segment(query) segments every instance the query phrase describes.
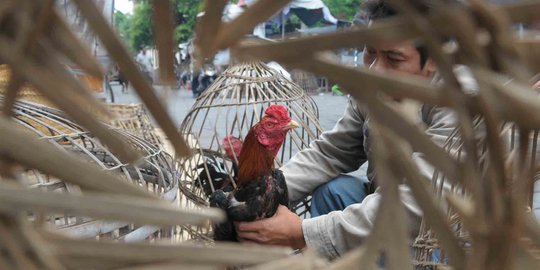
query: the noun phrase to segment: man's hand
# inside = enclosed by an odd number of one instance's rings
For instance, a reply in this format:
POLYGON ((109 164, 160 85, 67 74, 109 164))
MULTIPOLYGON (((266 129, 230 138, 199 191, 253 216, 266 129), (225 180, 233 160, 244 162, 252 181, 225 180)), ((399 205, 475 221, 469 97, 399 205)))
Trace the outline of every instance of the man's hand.
POLYGON ((302 222, 300 218, 286 207, 280 204, 275 215, 269 218, 250 222, 243 222, 235 223, 236 229, 240 242, 253 242, 261 244, 287 246, 297 249, 303 248, 306 244, 304 238, 301 224, 302 222))

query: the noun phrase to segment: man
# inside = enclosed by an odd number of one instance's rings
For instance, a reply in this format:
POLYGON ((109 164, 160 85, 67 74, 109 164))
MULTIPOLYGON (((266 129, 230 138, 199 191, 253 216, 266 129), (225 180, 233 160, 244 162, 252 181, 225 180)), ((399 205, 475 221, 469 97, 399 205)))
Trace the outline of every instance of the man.
POLYGON ((152 77, 152 73, 154 68, 153 66, 151 57, 148 55, 147 51, 147 47, 143 47, 139 53, 136 58, 137 63, 141 66, 142 71, 143 71, 150 81, 153 81, 152 77))
MULTIPOLYGON (((313 192, 312 205, 312 213, 319 216, 303 220, 284 206, 280 206, 275 216, 267 219, 251 222, 243 222, 236 224, 240 241, 264 244, 289 246, 293 248, 302 248, 307 245, 318 248, 321 254, 329 258, 335 258, 360 245, 370 233, 380 200, 380 194, 376 192, 369 195, 375 177, 372 162, 368 162, 368 174, 369 183, 342 174, 351 172, 370 159, 369 117, 354 100, 350 99, 344 114, 331 131, 325 133, 307 149, 299 153, 281 168, 287 181, 291 202, 296 202, 313 192)), ((425 48, 417 46, 411 41, 381 46, 366 46, 364 50, 364 63, 371 69, 383 72, 390 70, 416 75, 429 79, 436 73, 436 65, 427 55, 425 48)), ((442 142, 453 128, 454 116, 440 109, 424 106, 421 111, 421 119, 428 127, 426 131, 436 141, 442 142)), ((370 22, 397 14, 384 0, 368 0, 363 3, 365 14, 370 22)), ((412 222, 411 226, 418 228, 421 212, 406 187, 400 186, 401 197, 412 222)))

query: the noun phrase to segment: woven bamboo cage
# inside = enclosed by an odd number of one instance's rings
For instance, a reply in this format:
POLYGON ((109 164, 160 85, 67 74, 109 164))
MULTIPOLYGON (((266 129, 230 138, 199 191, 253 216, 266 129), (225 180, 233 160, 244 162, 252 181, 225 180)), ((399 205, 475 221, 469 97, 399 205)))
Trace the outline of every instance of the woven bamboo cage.
MULTIPOLYGON (((162 134, 160 134, 152 124, 148 114, 142 104, 108 104, 107 107, 114 117, 111 121, 111 125, 135 135, 165 153, 171 153, 172 149, 165 142, 162 134)), ((212 241, 208 234, 209 223, 205 223, 204 226, 183 225, 173 227, 165 236, 173 241, 187 242, 202 241, 205 243, 212 241)), ((203 208, 192 201, 185 196, 178 196, 175 200, 175 204, 186 209, 191 209, 199 211, 203 208)), ((175 176, 178 179, 179 164, 176 160, 170 160, 174 166, 175 176)))
MULTIPOLYGON (((300 127, 289 133, 275 160, 277 168, 291 158, 295 153, 309 145, 311 141, 317 138, 321 132, 321 128, 318 122, 318 111, 317 106, 311 98, 298 86, 285 78, 278 72, 259 62, 251 62, 234 65, 225 70, 195 103, 183 122, 180 129, 188 137, 188 141, 196 153, 192 158, 183 160, 180 165, 181 182, 180 187, 183 193, 197 204, 206 205, 208 196, 223 184, 229 180, 235 185, 232 176, 232 163, 225 155, 222 144, 224 138, 230 134, 239 138, 244 138, 251 127, 261 118, 266 107, 272 104, 282 104, 288 108, 292 119, 299 123, 300 127)), ((307 208, 301 206, 299 214, 306 214, 307 208)))
POLYGON ((107 108, 113 115, 111 122, 113 126, 129 132, 143 139, 158 148, 163 149, 163 141, 157 133, 146 110, 142 104, 108 104, 107 108))
MULTIPOLYGON (((438 269, 447 269, 449 259, 445 249, 441 246, 438 238, 426 220, 424 219, 421 224, 419 233, 412 245, 414 256, 412 261, 417 269, 435 270, 438 269)), ((520 137, 520 129, 515 123, 506 123, 501 127, 499 136, 502 138, 505 154, 504 159, 504 165, 517 171, 517 166, 516 158, 520 155, 519 150, 520 140, 523 141, 520 137)), ((529 212, 531 208, 534 181, 540 180, 540 150, 538 147, 538 130, 534 130, 526 135, 529 141, 528 150, 528 162, 530 162, 533 176, 532 182, 528 183, 524 196, 529 212)), ((446 178, 440 170, 435 170, 432 177, 431 182, 433 190, 441 204, 444 204, 444 192, 450 192, 464 196, 469 196, 471 195, 462 185, 456 184, 446 178)), ((470 234, 456 210, 449 206, 446 212, 446 216, 451 226, 463 249, 469 251, 472 244, 472 239, 470 234)), ((444 144, 443 148, 448 152, 455 156, 457 160, 465 161, 464 157, 466 152, 463 145, 462 135, 460 129, 454 129, 444 144)), ((479 136, 476 141, 479 151, 478 155, 480 164, 486 174, 487 168, 490 164, 489 157, 489 153, 485 136, 479 136)), ((476 118, 474 125, 475 128, 480 135, 486 129, 484 119, 476 118)), ((538 253, 540 247, 538 246, 530 251, 534 252, 537 259, 539 258, 538 253)), ((487 177, 485 174, 481 177, 487 177)))
POLYGON ((318 78, 314 74, 300 70, 295 69, 290 72, 291 74, 291 80, 294 82, 303 89, 309 93, 314 93, 318 91, 320 87, 319 88, 318 78))
MULTIPOLYGON (((52 143, 58 148, 88 162, 98 165, 102 170, 120 175, 126 181, 145 188, 150 192, 172 202, 177 199, 178 181, 174 159, 154 144, 125 130, 116 128, 115 132, 122 137, 133 147, 142 152, 144 156, 138 165, 124 163, 112 152, 90 133, 69 119, 58 110, 30 102, 21 101, 14 104, 13 110, 14 114, 13 118, 16 123, 35 134, 37 138, 52 143)), ((45 220, 56 230, 67 235, 78 237, 103 237, 129 241, 142 240, 152 235, 170 237, 175 228, 164 228, 145 226, 135 226, 126 222, 105 222, 95 219, 66 215, 50 215, 45 220)), ((80 188, 75 185, 66 183, 56 178, 33 169, 25 169, 21 177, 27 186, 37 189, 62 192, 81 193, 80 188)), ((1 94, 0 100, 4 100, 1 94)))

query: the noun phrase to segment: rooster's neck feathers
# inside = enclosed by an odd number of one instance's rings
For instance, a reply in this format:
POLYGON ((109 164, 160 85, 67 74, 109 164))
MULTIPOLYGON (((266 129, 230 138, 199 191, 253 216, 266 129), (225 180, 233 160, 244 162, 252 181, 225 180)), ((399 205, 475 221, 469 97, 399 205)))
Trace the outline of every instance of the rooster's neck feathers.
POLYGON ((256 132, 255 131, 255 126, 249 131, 244 140, 240 154, 237 184, 238 186, 242 186, 252 181, 259 179, 260 176, 271 173, 274 168, 274 154, 270 151, 258 141, 256 132))
POLYGON ((251 181, 255 181, 262 176, 272 173, 274 166, 274 159, 282 145, 285 139, 287 133, 290 128, 291 119, 287 109, 283 106, 274 104, 268 107, 265 111, 265 116, 254 126, 250 129, 245 139, 241 149, 238 167, 239 169, 237 184, 241 186, 251 181))

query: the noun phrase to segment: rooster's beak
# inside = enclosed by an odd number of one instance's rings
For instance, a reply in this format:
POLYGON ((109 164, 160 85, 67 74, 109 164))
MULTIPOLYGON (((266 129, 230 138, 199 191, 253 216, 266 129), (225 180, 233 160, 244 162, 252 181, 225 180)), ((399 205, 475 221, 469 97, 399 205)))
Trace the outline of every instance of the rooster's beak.
POLYGON ((292 129, 299 127, 299 125, 296 121, 292 120, 291 120, 288 125, 289 128, 292 129))

